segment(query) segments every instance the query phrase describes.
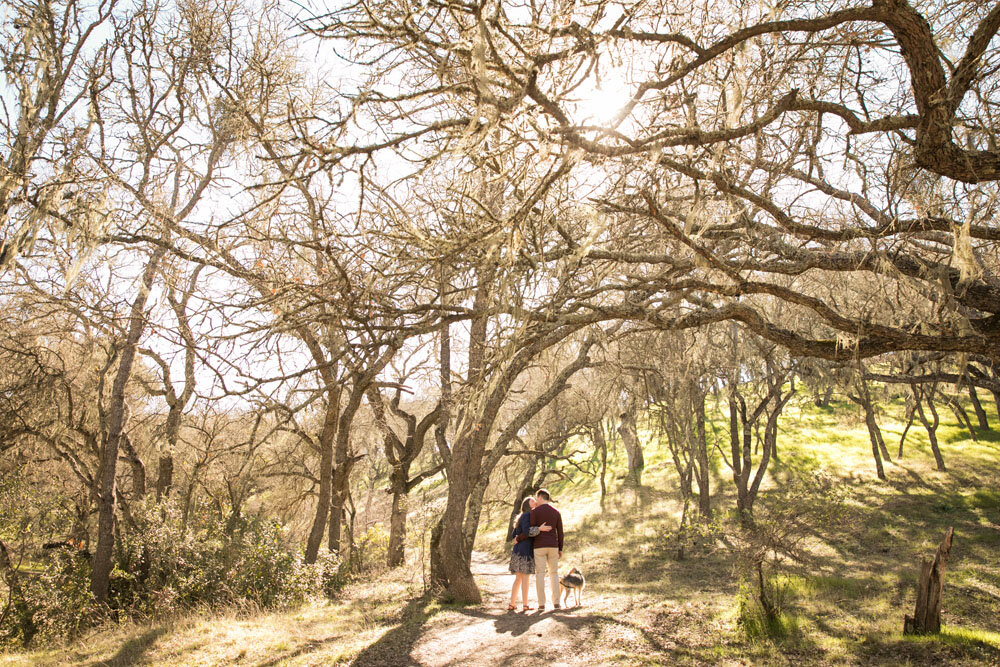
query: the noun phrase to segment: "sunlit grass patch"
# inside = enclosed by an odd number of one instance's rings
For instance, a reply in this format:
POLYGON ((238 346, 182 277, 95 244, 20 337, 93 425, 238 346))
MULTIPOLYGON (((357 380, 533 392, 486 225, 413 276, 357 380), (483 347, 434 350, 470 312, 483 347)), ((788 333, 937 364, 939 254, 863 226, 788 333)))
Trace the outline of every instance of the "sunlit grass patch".
POLYGON ((1000 653, 1000 633, 977 628, 943 625, 940 634, 916 635, 900 635, 899 639, 906 642, 920 644, 937 643, 964 648, 988 648, 1000 653))
POLYGON ((837 599, 845 597, 859 598, 867 594, 872 587, 881 583, 873 580, 863 580, 833 575, 817 575, 813 576, 791 575, 781 577, 787 584, 796 597, 837 599))

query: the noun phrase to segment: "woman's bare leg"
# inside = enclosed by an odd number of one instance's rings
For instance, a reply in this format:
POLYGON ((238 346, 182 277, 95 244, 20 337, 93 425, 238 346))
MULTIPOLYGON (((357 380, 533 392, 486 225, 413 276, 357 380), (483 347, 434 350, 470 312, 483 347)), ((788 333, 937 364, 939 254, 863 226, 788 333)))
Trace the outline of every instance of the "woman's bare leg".
POLYGON ((511 592, 510 605, 515 607, 517 603, 517 593, 519 588, 525 588, 522 581, 524 575, 520 573, 516 573, 511 592))
POLYGON ((529 575, 523 573, 518 575, 520 578, 521 589, 523 604, 524 606, 528 606, 529 577, 529 575))

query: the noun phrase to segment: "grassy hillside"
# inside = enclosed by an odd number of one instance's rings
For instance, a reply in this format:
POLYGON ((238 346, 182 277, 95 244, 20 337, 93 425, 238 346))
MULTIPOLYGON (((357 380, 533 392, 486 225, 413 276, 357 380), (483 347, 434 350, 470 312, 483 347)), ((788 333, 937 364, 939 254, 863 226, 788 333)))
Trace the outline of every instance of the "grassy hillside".
MULTIPOLYGON (((629 627, 608 619, 609 644, 626 637, 618 656, 627 665, 662 653, 699 660, 751 658, 766 662, 858 662, 921 663, 928 660, 997 664, 1000 657, 1000 426, 993 409, 987 410, 994 431, 977 432, 977 443, 943 410, 938 438, 949 471, 937 472, 925 430, 916 421, 908 431, 902 460, 895 453, 904 427, 902 402, 885 405, 879 422, 894 462, 886 464, 887 482, 877 480, 867 430, 857 407, 845 402, 821 410, 805 400, 788 405, 782 418, 778 444, 779 460, 772 463, 759 505, 766 506, 771 494, 794 478, 832 476, 845 502, 835 522, 816 526, 799 561, 786 559, 776 565, 776 580, 787 598, 784 637, 746 637, 737 620, 740 581, 729 549, 717 540, 701 544, 677 561, 674 534, 682 504, 669 452, 646 430, 646 468, 639 492, 616 485, 601 512, 597 479, 578 476, 551 486, 568 525, 565 565, 581 564, 599 594, 628 600, 629 627), (903 613, 912 613, 920 558, 932 555, 950 525, 955 528, 955 540, 946 576, 944 611, 945 632, 938 638, 902 637, 903 613)), ((729 469, 716 450, 713 461, 713 507, 718 514, 732 514, 736 506, 729 469)), ((718 412, 709 427, 721 438, 728 437, 718 412)), ((493 530, 487 542, 499 552, 501 532, 493 530)))
MULTIPOLYGON (((918 423, 911 427, 902 460, 895 457, 902 405, 889 404, 880 419, 894 461, 886 466, 887 482, 876 480, 866 428, 852 405, 838 404, 822 411, 805 401, 786 408, 778 441, 779 454, 759 503, 764 507, 795 479, 832 478, 839 508, 806 535, 796 558, 785 558, 769 567, 785 602, 781 626, 764 633, 740 624, 741 581, 730 548, 732 497, 726 464, 715 453, 712 500, 721 527, 688 545, 684 559, 678 560, 676 532, 681 501, 667 450, 645 431, 647 463, 642 489, 629 489, 614 479, 604 511, 600 510, 598 480, 580 473, 552 486, 568 530, 564 568, 578 563, 589 577, 585 614, 569 618, 565 626, 593 664, 759 663, 764 664, 998 664, 1000 654, 1000 422, 990 406, 991 430, 974 442, 949 419, 938 430, 948 472, 935 471, 926 436, 918 423), (901 636, 903 614, 912 611, 919 558, 931 554, 949 526, 955 527, 955 541, 945 581, 943 634, 935 637, 913 638, 901 636)), ((0 664, 340 664, 404 664, 413 646, 431 624, 458 624, 471 613, 423 600, 419 553, 414 549, 412 566, 348 587, 339 600, 313 603, 281 613, 191 614, 185 617, 97 632, 65 647, 0 656, 0 664)), ((477 548, 505 554, 503 508, 497 509, 477 548)), ((525 637, 497 625, 497 633, 517 642, 525 637)), ((611 457, 619 474, 622 466, 619 451, 611 457)), ((483 581, 484 586, 509 587, 507 582, 483 581)))

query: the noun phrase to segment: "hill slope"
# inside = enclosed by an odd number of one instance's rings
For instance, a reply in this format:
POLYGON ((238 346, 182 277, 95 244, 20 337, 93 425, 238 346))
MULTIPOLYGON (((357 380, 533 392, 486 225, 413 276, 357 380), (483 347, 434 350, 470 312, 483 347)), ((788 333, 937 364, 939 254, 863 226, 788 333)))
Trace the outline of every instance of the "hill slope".
MULTIPOLYGON (((827 478, 838 509, 802 539, 797 555, 767 565, 784 600, 781 626, 769 633, 751 632, 740 623, 740 601, 749 597, 734 567, 731 537, 735 528, 723 518, 733 506, 727 467, 716 452, 713 501, 721 526, 686 542, 685 559, 678 560, 676 530, 680 506, 670 455, 646 432, 647 467, 640 490, 625 488, 615 481, 602 511, 597 481, 580 473, 553 487, 567 525, 567 551, 562 565, 580 564, 589 577, 583 609, 526 616, 503 611, 511 580, 506 574, 501 514, 481 537, 475 569, 486 594, 483 608, 458 608, 421 598, 420 564, 352 585, 335 601, 316 602, 281 613, 209 613, 98 632, 65 647, 0 657, 0 664, 101 664, 394 665, 499 664, 611 664, 757 663, 768 664, 996 664, 1000 659, 1000 464, 1000 431, 981 432, 977 443, 953 424, 943 423, 939 435, 949 471, 935 471, 925 435, 917 425, 908 434, 904 458, 887 465, 888 481, 875 479, 865 427, 849 405, 820 410, 805 402, 787 409, 779 438, 780 459, 772 465, 762 507, 799 479, 827 478), (919 559, 933 551, 949 525, 957 532, 945 584, 944 633, 936 638, 901 637, 902 615, 911 611, 919 559)), ((902 431, 898 406, 888 406, 881 422, 891 450, 902 431)))

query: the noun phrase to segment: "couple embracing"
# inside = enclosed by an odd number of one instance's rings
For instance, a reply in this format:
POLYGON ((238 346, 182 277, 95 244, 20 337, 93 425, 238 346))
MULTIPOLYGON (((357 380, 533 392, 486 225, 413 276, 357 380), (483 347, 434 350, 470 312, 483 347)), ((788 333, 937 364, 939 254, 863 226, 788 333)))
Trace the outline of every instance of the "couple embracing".
POLYGON ((527 497, 522 501, 520 514, 516 520, 513 532, 514 544, 509 569, 515 575, 508 611, 516 610, 518 589, 521 593, 524 612, 534 609, 528 604, 529 577, 534 573, 536 582, 536 592, 539 610, 544 610, 546 602, 545 587, 545 573, 549 573, 550 585, 555 609, 561 609, 559 593, 558 562, 562 555, 564 535, 561 514, 552 506, 549 491, 540 488, 533 497, 527 497))

